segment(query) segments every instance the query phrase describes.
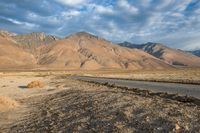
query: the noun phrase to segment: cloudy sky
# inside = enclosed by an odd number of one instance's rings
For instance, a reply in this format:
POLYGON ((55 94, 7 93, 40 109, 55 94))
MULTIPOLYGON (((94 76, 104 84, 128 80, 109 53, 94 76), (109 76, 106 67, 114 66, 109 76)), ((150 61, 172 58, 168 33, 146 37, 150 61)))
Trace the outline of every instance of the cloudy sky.
POLYGON ((133 43, 158 42, 164 43, 171 47, 183 49, 195 49, 200 48, 200 0, 0 0, 0 28, 6 30, 18 33, 43 32, 63 37, 75 32, 84 31, 103 37, 114 42, 118 42, 129 41, 133 43))

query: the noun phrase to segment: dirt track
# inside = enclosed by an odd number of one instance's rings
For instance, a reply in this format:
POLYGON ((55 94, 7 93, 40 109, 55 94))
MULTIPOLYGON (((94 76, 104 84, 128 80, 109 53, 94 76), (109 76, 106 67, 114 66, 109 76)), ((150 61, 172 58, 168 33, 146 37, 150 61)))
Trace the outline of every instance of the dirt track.
POLYGON ((11 119, 7 124, 0 114, 0 123, 4 121, 0 128, 0 132, 40 132, 60 132, 58 133, 67 132, 200 132, 200 109, 197 105, 188 104, 172 100, 161 98, 157 96, 148 96, 136 95, 128 91, 118 89, 69 79, 64 79, 54 78, 48 83, 55 88, 46 91, 50 94, 46 94, 36 95, 31 97, 18 100, 21 105, 22 106, 13 111, 5 112, 3 116, 8 115, 11 117, 16 114, 19 116, 14 119, 11 119))

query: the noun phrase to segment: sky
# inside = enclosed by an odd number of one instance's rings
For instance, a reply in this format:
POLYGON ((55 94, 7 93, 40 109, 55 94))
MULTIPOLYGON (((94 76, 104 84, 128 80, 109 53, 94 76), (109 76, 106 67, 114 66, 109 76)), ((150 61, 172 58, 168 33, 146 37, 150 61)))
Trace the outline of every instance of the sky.
POLYGON ((43 32, 61 37, 64 37, 76 32, 85 31, 109 40, 115 43, 126 41, 137 44, 149 42, 156 42, 163 43, 170 47, 187 50, 200 49, 200 0, 0 0, 0 29, 2 29, 22 34, 33 32, 43 32))

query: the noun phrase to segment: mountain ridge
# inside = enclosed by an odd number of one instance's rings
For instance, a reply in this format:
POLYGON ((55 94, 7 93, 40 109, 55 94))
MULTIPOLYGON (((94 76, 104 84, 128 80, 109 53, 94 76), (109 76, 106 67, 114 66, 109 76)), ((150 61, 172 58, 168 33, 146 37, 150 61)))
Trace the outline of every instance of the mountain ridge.
POLYGON ((199 57, 200 57, 200 49, 196 50, 190 51, 186 51, 189 52, 199 57))
POLYGON ((119 46, 115 45, 110 42, 90 34, 77 33, 70 35, 70 36, 58 41, 53 44, 48 46, 49 51, 45 51, 44 48, 41 48, 43 52, 40 53, 42 58, 39 59, 39 64, 45 65, 49 65, 63 67, 70 67, 78 69, 82 68, 85 69, 97 69, 95 68, 102 69, 106 68, 127 69, 150 68, 163 68, 165 67, 170 68, 170 65, 166 64, 142 51, 138 50, 134 50, 126 48, 123 48, 119 46), (143 58, 146 58, 146 61, 143 61, 143 58), (149 60, 153 60, 151 64, 149 60), (66 58, 69 57, 71 58, 66 58))
MULTIPOLYGON (((142 46, 137 46, 138 48, 132 48, 122 47, 118 45, 90 33, 84 32, 80 32, 74 33, 66 37, 61 39, 51 35, 47 35, 41 32, 35 32, 33 33, 11 36, 9 35, 0 37, 0 43, 1 45, 0 50, 6 51, 5 50, 9 51, 9 48, 8 48, 2 44, 8 45, 9 43, 12 44, 12 49, 16 49, 16 51, 20 51, 24 54, 24 58, 21 57, 21 66, 26 66, 30 64, 30 68, 44 68, 48 69, 52 68, 57 69, 85 69, 89 70, 104 69, 128 69, 132 70, 143 69, 165 69, 174 68, 177 66, 160 58, 154 56, 147 52, 142 49, 138 49, 142 46), (8 41, 5 43, 5 39, 8 41)), ((0 57, 1 58, 14 60, 18 57, 10 56, 11 54, 4 52, 4 55, 1 54, 0 57)), ((14 63, 11 67, 15 67, 14 63)), ((20 66, 19 64, 16 63, 17 66, 20 66)), ((185 68, 186 66, 181 65, 185 68)), ((9 66, 9 63, 6 65, 9 66)), ((153 44, 150 45, 153 46, 153 44)))
POLYGON ((149 42, 144 44, 138 45, 137 45, 127 42, 123 43, 121 43, 118 45, 131 48, 135 48, 143 50, 143 51, 148 53, 154 56, 155 57, 160 59, 167 63, 178 67, 182 67, 186 66, 191 67, 200 67, 200 58, 188 52, 177 49, 170 48, 160 43, 155 43, 149 42))

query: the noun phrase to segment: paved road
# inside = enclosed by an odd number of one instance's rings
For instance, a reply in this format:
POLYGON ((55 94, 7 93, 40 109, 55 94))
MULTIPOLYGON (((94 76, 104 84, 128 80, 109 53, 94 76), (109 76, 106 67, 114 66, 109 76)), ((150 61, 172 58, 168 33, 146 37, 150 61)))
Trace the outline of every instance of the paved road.
POLYGON ((71 77, 77 79, 78 79, 86 81, 93 81, 101 83, 105 83, 107 82, 110 84, 114 84, 118 86, 126 87, 131 88, 137 88, 146 90, 150 90, 154 92, 166 92, 172 94, 174 94, 178 93, 179 95, 183 95, 192 96, 198 98, 200 98, 200 85, 185 84, 171 83, 154 82, 144 81, 140 81, 117 79, 100 78, 92 77, 88 77, 76 76, 71 77))

